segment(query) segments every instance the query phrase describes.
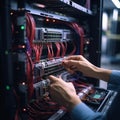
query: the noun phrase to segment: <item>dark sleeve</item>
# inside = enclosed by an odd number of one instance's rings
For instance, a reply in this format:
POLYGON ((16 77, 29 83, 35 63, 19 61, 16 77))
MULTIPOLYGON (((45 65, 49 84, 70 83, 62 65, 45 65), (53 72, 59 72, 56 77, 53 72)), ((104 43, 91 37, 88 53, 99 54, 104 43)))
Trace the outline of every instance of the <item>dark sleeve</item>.
POLYGON ((107 88, 110 90, 119 91, 120 89, 120 71, 116 70, 113 70, 110 76, 110 77, 107 88))
POLYGON ((112 84, 120 85, 120 71, 116 70, 113 70, 110 76, 110 78, 109 83, 112 84))
POLYGON ((79 103, 81 104, 76 105, 71 112, 71 116, 73 119, 74 120, 105 120, 105 116, 102 116, 102 114, 97 112, 92 111, 90 108, 83 103, 79 103))

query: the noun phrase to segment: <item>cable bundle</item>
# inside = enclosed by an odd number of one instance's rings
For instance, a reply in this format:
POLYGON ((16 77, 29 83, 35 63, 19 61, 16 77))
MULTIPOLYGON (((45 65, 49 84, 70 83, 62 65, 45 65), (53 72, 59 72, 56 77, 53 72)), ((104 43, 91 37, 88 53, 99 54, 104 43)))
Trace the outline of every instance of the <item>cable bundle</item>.
MULTIPOLYGON (((30 47, 31 50, 33 47, 33 42, 35 35, 35 27, 36 27, 34 19, 31 14, 27 12, 26 15, 26 35, 28 39, 30 47)), ((32 96, 33 92, 33 62, 30 55, 31 51, 27 51, 26 53, 27 59, 26 71, 27 77, 27 81, 29 93, 29 98, 32 96)))
POLYGON ((94 104, 99 105, 104 98, 106 94, 106 93, 101 92, 103 93, 102 94, 103 96, 99 98, 94 98, 93 96, 100 93, 97 91, 101 91, 101 90, 96 91, 98 90, 95 88, 90 84, 79 81, 81 80, 77 80, 72 82, 75 87, 77 93, 81 100, 85 102, 86 103, 90 104, 94 104))
POLYGON ((62 51, 61 56, 62 57, 64 57, 65 53, 65 47, 63 43, 61 42, 60 41, 61 49, 62 47, 61 51, 62 49, 61 53, 62 51))
POLYGON ((55 42, 56 48, 57 48, 56 53, 56 57, 59 58, 60 56, 60 43, 59 42, 55 42))
POLYGON ((27 12, 26 15, 26 34, 30 43, 30 47, 33 48, 33 42, 35 35, 35 29, 36 25, 34 19, 31 14, 27 12))
POLYGON ((46 120, 59 110, 61 108, 58 104, 53 102, 49 99, 45 100, 46 99, 41 99, 33 102, 29 105, 28 106, 28 113, 30 117, 31 120, 46 120))
POLYGON ((67 42, 55 42, 56 48, 57 48, 55 57, 58 58, 61 56, 62 57, 64 57, 66 55, 67 47, 67 42))
POLYGON ((26 68, 27 82, 29 94, 28 97, 30 99, 32 97, 34 89, 33 86, 33 68, 34 66, 31 58, 29 53, 27 51, 26 53, 27 58, 27 62, 26 65, 27 63, 26 68))
POLYGON ((68 47, 67 42, 62 43, 64 44, 65 48, 64 51, 65 49, 65 55, 67 51, 67 45, 68 47))
POLYGON ((35 52, 35 62, 39 62, 40 60, 43 48, 43 45, 41 44, 35 44, 33 45, 33 49, 35 52))
POLYGON ((48 52, 48 59, 50 60, 54 57, 54 53, 52 43, 46 43, 47 48, 48 52))
POLYGON ((49 43, 51 54, 51 58, 55 57, 54 56, 54 53, 52 43, 49 43))
POLYGON ((84 39, 84 32, 83 28, 76 23, 69 23, 68 25, 73 29, 74 29, 76 33, 80 36, 80 54, 83 55, 83 51, 84 39))

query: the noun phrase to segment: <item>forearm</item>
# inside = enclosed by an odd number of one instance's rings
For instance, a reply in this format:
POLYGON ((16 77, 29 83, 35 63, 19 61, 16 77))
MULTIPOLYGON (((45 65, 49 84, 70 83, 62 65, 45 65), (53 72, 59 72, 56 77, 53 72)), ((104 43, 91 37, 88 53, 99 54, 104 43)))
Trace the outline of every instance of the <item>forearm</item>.
POLYGON ((105 69, 103 68, 95 67, 93 71, 93 74, 89 77, 91 77, 103 80, 107 82, 109 81, 111 73, 112 73, 112 70, 105 69))

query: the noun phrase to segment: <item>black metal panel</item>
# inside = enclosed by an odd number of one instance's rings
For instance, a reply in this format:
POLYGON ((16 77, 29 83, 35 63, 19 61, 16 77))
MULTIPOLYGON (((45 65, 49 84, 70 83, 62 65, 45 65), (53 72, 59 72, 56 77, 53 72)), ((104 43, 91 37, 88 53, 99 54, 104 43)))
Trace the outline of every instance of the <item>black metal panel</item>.
POLYGON ((65 14, 75 17, 77 17, 81 15, 85 16, 88 15, 92 15, 92 11, 91 10, 86 8, 87 7, 81 6, 81 5, 74 2, 75 1, 63 0, 42 0, 38 1, 40 0, 36 0, 32 1, 34 0, 30 0, 27 2, 31 4, 35 3, 39 3, 44 5, 45 7, 45 9, 54 11, 65 14))
POLYGON ((3 120, 3 119, 8 120, 12 120, 14 119, 15 111, 15 104, 13 90, 13 80, 12 63, 12 54, 11 49, 12 45, 11 32, 10 13, 10 0, 1 0, 0 3, 0 27, 1 25, 0 30, 1 35, 0 38, 0 72, 1 70, 0 77, 0 107, 0 119, 3 120))

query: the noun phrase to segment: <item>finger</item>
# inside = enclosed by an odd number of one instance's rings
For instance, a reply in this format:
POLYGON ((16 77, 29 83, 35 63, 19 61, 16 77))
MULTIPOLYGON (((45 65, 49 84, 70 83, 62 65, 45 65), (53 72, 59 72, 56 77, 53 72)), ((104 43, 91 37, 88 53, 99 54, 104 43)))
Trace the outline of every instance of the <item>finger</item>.
POLYGON ((54 96, 55 98, 54 94, 55 96, 54 89, 54 88, 51 84, 49 90, 49 95, 52 100, 54 101, 54 96))
POLYGON ((52 75, 49 75, 48 78, 49 79, 51 83, 57 82, 58 80, 58 78, 52 75))
POLYGON ((66 69, 69 73, 74 74, 75 72, 75 71, 68 68, 69 69, 66 69))
POLYGON ((83 61, 86 59, 81 55, 74 55, 73 56, 69 56, 69 57, 65 59, 67 60, 75 60, 80 61, 78 60, 83 61))
POLYGON ((72 82, 67 82, 67 84, 74 87, 72 82))
POLYGON ((67 61, 66 60, 64 64, 63 62, 63 65, 68 72, 72 74, 74 74, 74 72, 78 70, 77 66, 78 66, 78 62, 77 64, 76 62, 77 65, 75 66, 74 64, 73 66, 74 62, 67 61))
POLYGON ((69 56, 69 57, 65 59, 67 60, 80 60, 79 55, 74 55, 73 56, 69 56))
POLYGON ((77 67, 78 65, 78 61, 74 60, 64 60, 63 62, 63 66, 68 67, 69 67, 69 68, 74 66, 77 67))

